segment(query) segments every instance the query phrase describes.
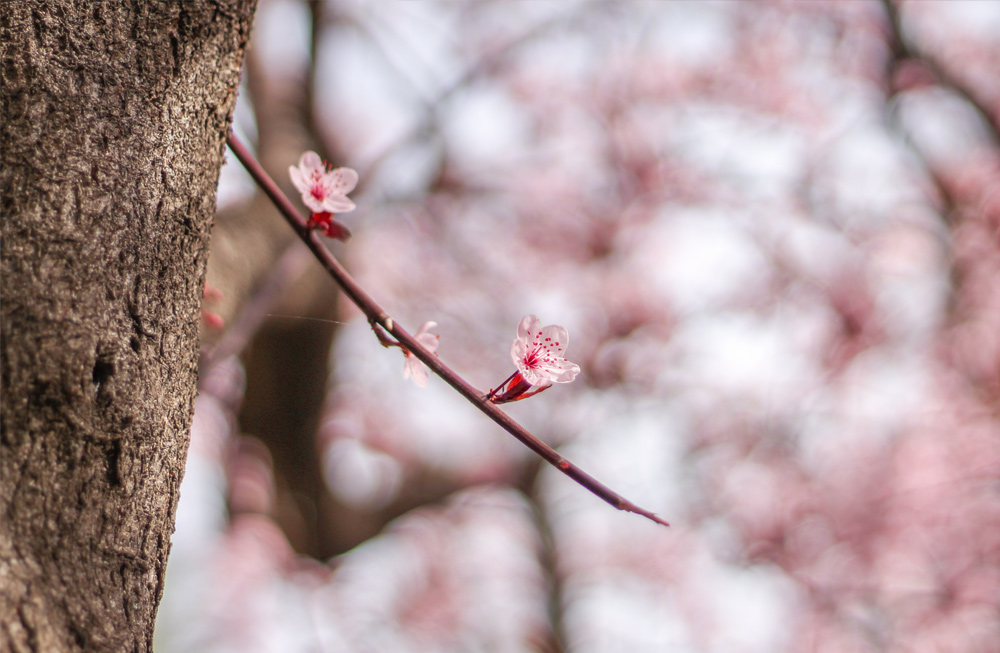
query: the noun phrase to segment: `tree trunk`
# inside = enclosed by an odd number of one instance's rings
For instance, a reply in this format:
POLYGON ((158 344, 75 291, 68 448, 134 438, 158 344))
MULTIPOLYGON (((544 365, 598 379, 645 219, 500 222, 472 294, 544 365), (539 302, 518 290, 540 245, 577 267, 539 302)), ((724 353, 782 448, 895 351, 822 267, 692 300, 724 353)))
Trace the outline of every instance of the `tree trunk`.
POLYGON ((255 0, 38 1, 0 2, 0 210, 2 217, 2 416, 0 426, 0 648, 4 651, 150 651, 187 447, 196 380, 199 314, 216 188, 255 0))

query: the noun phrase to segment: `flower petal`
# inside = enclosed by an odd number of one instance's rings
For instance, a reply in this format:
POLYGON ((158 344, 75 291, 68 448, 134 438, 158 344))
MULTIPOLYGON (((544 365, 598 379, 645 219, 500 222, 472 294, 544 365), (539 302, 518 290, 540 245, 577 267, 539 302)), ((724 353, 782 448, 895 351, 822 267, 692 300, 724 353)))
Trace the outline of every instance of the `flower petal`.
POLYGON ((555 370, 551 370, 548 379, 554 383, 568 383, 573 381, 580 372, 580 368, 577 364, 571 363, 562 358, 563 365, 561 369, 555 370))
POLYGON ((530 343, 530 341, 536 332, 540 331, 540 319, 535 315, 526 315, 520 322, 517 330, 518 338, 530 343))
POLYGON ((408 355, 404 364, 403 375, 404 378, 411 378, 418 387, 426 387, 428 384, 428 372, 426 366, 412 355, 408 355))
POLYGON ((324 210, 333 213, 340 213, 352 211, 356 208, 355 204, 348 198, 328 195, 321 204, 322 204, 324 210))
POLYGON ((510 353, 513 360, 518 369, 523 371, 522 368, 524 360, 527 354, 527 344, 525 340, 518 338, 512 344, 510 353))
POLYGON ((312 151, 306 151, 301 156, 299 162, 299 166, 303 173, 307 175, 314 170, 321 170, 324 168, 322 160, 316 152, 312 151))
POLYGON ((540 369, 532 369, 518 364, 518 369, 524 379, 532 386, 537 386, 546 384, 549 380, 549 376, 540 369))
POLYGON ((559 325, 550 325, 541 329, 539 342, 550 352, 557 355, 566 350, 569 338, 567 329, 559 325))
POLYGON ((316 199, 312 194, 307 191, 303 191, 302 196, 302 201, 309 209, 315 213, 331 213, 334 212, 326 209, 326 202, 322 202, 316 199))
POLYGON ((299 192, 304 194, 309 192, 309 185, 304 176, 300 168, 295 166, 289 166, 289 175, 292 182, 295 187, 299 192))
POLYGON ((356 187, 359 178, 357 173, 354 169, 346 167, 340 167, 328 174, 335 184, 336 192, 345 195, 350 192, 356 187))
MULTIPOLYGON (((411 378, 420 387, 426 387, 428 383, 428 367, 410 352, 404 349, 405 359, 403 373, 404 378, 411 378)), ((439 339, 438 335, 429 333, 429 330, 437 326, 437 322, 427 321, 421 325, 414 337, 423 347, 436 355, 439 339)))

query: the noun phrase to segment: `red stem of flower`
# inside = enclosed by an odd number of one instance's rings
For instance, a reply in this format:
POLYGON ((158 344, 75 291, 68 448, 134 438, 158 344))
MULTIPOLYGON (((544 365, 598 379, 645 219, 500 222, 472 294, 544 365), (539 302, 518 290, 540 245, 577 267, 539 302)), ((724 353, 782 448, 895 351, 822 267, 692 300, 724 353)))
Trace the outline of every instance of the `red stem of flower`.
POLYGON ((501 427, 549 463, 597 496, 617 509, 638 514, 662 525, 670 526, 665 520, 627 500, 563 457, 516 422, 434 355, 427 351, 414 337, 395 322, 354 280, 325 246, 316 232, 308 229, 306 222, 244 145, 230 132, 227 139, 229 147, 262 189, 272 200, 285 218, 348 297, 369 319, 380 326, 459 393, 501 427))
POLYGON ((491 401, 495 395, 507 385, 519 372, 519 370, 515 370, 512 374, 495 389, 491 389, 489 393, 485 396, 485 400, 491 401))

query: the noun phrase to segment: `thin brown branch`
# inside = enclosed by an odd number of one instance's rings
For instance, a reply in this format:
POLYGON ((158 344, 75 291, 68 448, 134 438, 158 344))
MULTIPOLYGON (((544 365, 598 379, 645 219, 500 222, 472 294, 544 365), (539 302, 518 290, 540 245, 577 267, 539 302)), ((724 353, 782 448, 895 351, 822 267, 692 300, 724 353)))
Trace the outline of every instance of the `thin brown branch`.
POLYGON ((435 355, 426 350, 412 335, 393 320, 384 310, 348 273, 323 243, 319 234, 308 228, 306 221, 242 143, 230 132, 227 142, 230 148, 262 189, 270 198, 295 231, 351 301, 374 323, 380 326, 459 393, 501 427, 550 464, 603 500, 617 509, 638 514, 662 525, 670 526, 665 520, 627 500, 566 459, 523 427, 492 403, 486 400, 485 396, 445 364, 435 355))

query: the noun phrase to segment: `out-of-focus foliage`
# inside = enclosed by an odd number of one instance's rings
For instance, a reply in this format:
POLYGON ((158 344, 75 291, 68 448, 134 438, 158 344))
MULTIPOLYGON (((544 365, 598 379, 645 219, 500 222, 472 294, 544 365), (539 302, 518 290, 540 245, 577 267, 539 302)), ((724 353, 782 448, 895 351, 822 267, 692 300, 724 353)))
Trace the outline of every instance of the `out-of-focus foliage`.
MULTIPOLYGON (((338 164, 359 170, 358 210, 344 217, 356 237, 334 251, 397 321, 409 328, 434 319, 442 359, 486 391, 513 371, 508 351, 520 316, 532 313, 569 328, 579 379, 507 408, 518 420, 611 487, 672 522, 671 530, 612 509, 538 461, 435 378, 425 390, 403 380, 399 351, 382 349, 354 308, 341 303, 329 390, 314 438, 331 501, 359 519, 333 523, 355 547, 327 561, 296 555, 281 528, 281 488, 266 448, 234 427, 243 374, 235 360, 214 366, 203 382, 157 643, 159 651, 989 651, 1000 642, 1000 97, 1000 4, 989 2, 345 2, 312 4, 273 0, 260 4, 250 71, 276 88, 300 83, 308 103, 302 126, 338 164)), ((232 208, 245 200, 245 186, 233 181, 222 194, 232 208)), ((255 114, 245 102, 236 129, 253 135, 255 114)), ((253 96, 258 120, 268 95, 253 96)))

